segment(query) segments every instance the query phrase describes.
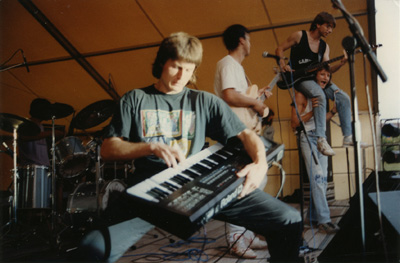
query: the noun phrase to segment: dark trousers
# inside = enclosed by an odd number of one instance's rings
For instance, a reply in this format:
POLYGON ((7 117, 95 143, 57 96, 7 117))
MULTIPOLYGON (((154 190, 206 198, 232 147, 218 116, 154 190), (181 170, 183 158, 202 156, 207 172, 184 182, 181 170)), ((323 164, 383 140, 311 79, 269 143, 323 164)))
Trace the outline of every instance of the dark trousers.
MULTIPOLYGON (((215 218, 216 219, 243 226, 256 233, 265 236, 271 256, 271 262, 294 262, 298 261, 299 248, 301 244, 301 220, 300 213, 294 208, 258 189, 257 189, 244 198, 235 201, 221 211, 215 218)), ((128 248, 136 242, 149 230, 154 227, 146 221, 136 218, 98 230, 92 231, 83 238, 79 251, 79 258, 94 261, 99 261, 114 262, 123 255, 128 248)), ((128 209, 119 207, 123 211, 128 211, 128 209)))

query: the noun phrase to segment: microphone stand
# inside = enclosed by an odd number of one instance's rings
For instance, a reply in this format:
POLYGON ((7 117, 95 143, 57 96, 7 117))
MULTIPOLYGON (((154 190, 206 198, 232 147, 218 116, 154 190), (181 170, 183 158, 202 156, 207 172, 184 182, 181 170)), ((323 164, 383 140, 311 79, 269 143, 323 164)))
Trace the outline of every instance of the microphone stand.
POLYGON ((356 184, 359 195, 360 212, 361 234, 362 243, 363 255, 365 254, 365 224, 363 191, 362 184, 363 183, 362 178, 361 169, 362 171, 361 164, 362 162, 360 154, 360 144, 361 132, 358 114, 358 104, 355 83, 354 65, 355 59, 354 51, 357 45, 356 39, 352 37, 347 37, 343 39, 342 44, 346 51, 347 51, 349 60, 350 80, 352 107, 353 122, 352 123, 353 133, 354 147, 354 151, 355 173, 357 177, 356 184))
POLYGON ((342 44, 345 49, 348 52, 349 56, 350 82, 353 111, 353 133, 355 161, 355 171, 358 178, 357 180, 357 189, 359 193, 360 211, 361 231, 363 259, 365 256, 365 229, 364 206, 362 182, 361 166, 361 162, 359 154, 360 150, 360 146, 361 130, 359 125, 358 112, 358 106, 355 83, 354 70, 354 63, 355 59, 354 52, 355 48, 359 45, 364 53, 368 58, 373 67, 377 72, 383 82, 387 81, 387 77, 378 63, 375 55, 372 51, 371 47, 364 37, 362 29, 355 18, 346 10, 340 0, 332 0, 333 6, 341 11, 347 22, 350 30, 353 34, 353 37, 347 37, 343 39, 342 44))
POLYGON ((363 34, 363 31, 357 20, 347 11, 343 5, 340 0, 332 0, 333 6, 334 8, 338 8, 342 13, 344 17, 349 25, 349 28, 352 33, 358 44, 361 48, 363 52, 367 57, 373 67, 380 77, 383 82, 387 82, 387 77, 379 63, 370 45, 366 40, 363 34))
POLYGON ((315 164, 318 165, 318 160, 313 150, 312 151, 311 143, 307 134, 305 130, 304 124, 298 111, 298 108, 295 100, 295 96, 294 87, 293 85, 290 87, 287 80, 285 74, 283 74, 283 70, 280 65, 279 63, 279 59, 281 58, 276 58, 276 61, 280 70, 282 79, 285 83, 286 86, 290 88, 288 88, 289 92, 293 105, 295 109, 296 114, 300 124, 299 128, 300 126, 299 133, 304 132, 306 138, 310 148, 315 164), (292 92, 290 92, 290 91, 292 88, 292 92))
MULTIPOLYGON (((298 131, 299 137, 299 139, 302 131, 308 143, 314 161, 317 166, 319 163, 315 153, 313 149, 308 135, 306 132, 304 124, 299 113, 295 98, 295 93, 293 84, 291 87, 290 87, 286 78, 285 74, 283 74, 283 70, 279 62, 280 58, 278 57, 276 60, 278 66, 281 73, 282 80, 285 82, 286 87, 288 87, 289 92, 293 105, 295 109, 296 115, 299 121, 300 125, 298 131)), ((300 179, 299 177, 300 183, 300 205, 302 228, 304 228, 304 214, 303 216, 304 205, 303 176, 301 172, 299 173, 300 179)), ((300 150, 300 142, 298 139, 298 146, 300 150)), ((299 150, 299 154, 301 154, 300 152, 299 150)))

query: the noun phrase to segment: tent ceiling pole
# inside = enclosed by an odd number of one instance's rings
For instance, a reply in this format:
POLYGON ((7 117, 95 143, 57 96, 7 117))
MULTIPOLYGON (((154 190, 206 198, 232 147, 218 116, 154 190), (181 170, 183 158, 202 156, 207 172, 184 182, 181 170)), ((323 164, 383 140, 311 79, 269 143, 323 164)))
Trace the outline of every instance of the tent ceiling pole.
POLYGON ((32 2, 31 0, 19 0, 19 3, 40 23, 59 43, 72 57, 74 59, 80 64, 99 85, 110 95, 112 99, 116 100, 120 100, 120 97, 114 88, 112 88, 96 70, 78 51, 63 35, 51 22, 32 2))

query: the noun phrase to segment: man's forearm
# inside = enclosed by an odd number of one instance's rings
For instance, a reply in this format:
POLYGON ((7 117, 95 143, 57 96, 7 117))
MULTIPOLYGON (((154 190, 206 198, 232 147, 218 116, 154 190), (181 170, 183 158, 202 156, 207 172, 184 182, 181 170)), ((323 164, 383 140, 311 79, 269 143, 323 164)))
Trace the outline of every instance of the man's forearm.
POLYGON ((331 66, 331 73, 334 73, 340 69, 345 63, 344 64, 340 63, 341 64, 337 64, 333 66, 331 66))
POLYGON ((223 100, 228 103, 228 105, 236 107, 253 107, 257 102, 257 100, 244 95, 238 92, 232 88, 232 89, 225 90, 223 93, 223 100))
POLYGON ((253 161, 255 163, 263 164, 263 163, 267 164, 267 160, 266 155, 264 144, 256 133, 248 129, 246 129, 238 135, 239 138, 242 142, 246 151, 250 157, 253 161))
POLYGON ((111 137, 113 138, 106 138, 102 144, 101 150, 101 154, 102 158, 106 161, 131 160, 150 155, 152 154, 151 145, 147 143, 134 143, 122 140, 121 138, 111 137))

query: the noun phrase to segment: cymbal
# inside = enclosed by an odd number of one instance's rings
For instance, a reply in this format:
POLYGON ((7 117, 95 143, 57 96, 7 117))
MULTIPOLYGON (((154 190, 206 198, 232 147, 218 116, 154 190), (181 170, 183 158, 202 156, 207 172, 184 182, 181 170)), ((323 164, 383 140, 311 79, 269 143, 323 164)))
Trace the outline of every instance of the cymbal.
POLYGON ((115 100, 102 100, 91 104, 80 111, 73 120, 75 128, 85 130, 96 126, 102 123, 106 120, 113 115, 116 104, 115 100))
POLYGON ((64 118, 70 115, 74 112, 74 108, 71 106, 67 104, 59 103, 54 103, 49 105, 44 108, 40 115, 40 119, 45 120, 50 120, 54 117, 56 119, 64 118))
POLYGON ((40 129, 38 125, 32 121, 28 119, 12 114, 6 113, 0 113, 0 129, 4 130, 5 131, 13 133, 14 129, 18 129, 17 130, 18 133, 24 136, 32 136, 36 135, 40 133, 40 129))

